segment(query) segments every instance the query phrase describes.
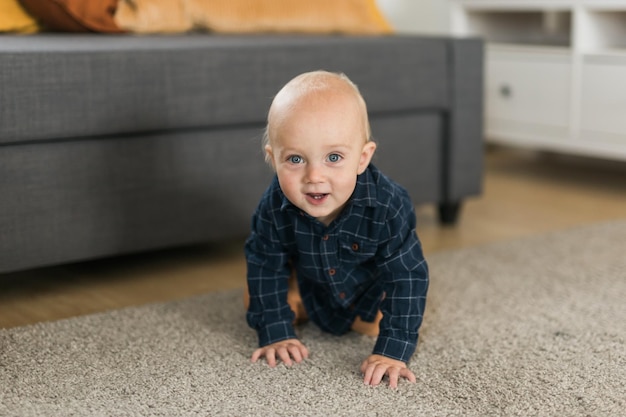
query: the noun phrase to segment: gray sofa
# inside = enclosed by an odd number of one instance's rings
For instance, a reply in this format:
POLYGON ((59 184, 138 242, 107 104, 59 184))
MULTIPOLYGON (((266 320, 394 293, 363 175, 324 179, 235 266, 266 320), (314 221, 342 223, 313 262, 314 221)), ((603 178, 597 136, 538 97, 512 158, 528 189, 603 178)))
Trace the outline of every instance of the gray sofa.
POLYGON ((264 162, 260 143, 268 105, 279 88, 297 73, 317 69, 343 71, 359 85, 369 107, 374 138, 379 146, 373 163, 407 188, 416 204, 437 204, 443 223, 455 223, 459 205, 468 196, 480 194, 482 176, 483 46, 481 40, 410 36, 355 37, 349 36, 223 36, 200 34, 165 36, 126 36, 42 34, 29 36, 0 36, 0 273, 4 272, 246 236, 251 214, 273 173, 264 162))

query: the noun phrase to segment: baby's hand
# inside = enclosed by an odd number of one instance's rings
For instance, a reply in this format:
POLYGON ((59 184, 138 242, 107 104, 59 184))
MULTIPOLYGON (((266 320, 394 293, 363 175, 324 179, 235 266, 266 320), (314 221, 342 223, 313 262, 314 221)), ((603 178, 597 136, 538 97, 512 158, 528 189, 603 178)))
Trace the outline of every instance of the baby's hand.
POLYGON ((409 370, 404 362, 396 360, 380 355, 372 354, 361 364, 361 371, 364 375, 364 383, 367 385, 377 386, 387 374, 389 378, 389 386, 393 388, 397 388, 399 377, 403 377, 413 383, 416 383, 416 378, 413 372, 409 370))
POLYGON ((293 364, 292 359, 298 364, 308 357, 308 349, 297 339, 287 339, 260 348, 254 351, 251 358, 251 362, 256 362, 260 357, 265 357, 270 367, 275 367, 277 363, 276 355, 287 366, 291 366, 293 364))

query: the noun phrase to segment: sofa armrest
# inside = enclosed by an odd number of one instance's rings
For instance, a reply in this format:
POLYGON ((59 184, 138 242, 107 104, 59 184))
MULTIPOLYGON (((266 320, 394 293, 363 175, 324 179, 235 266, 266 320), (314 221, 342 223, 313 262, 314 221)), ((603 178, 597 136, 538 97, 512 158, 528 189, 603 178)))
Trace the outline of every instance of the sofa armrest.
POLYGON ((443 204, 455 203, 465 196, 481 194, 482 188, 483 162, 483 121, 484 45, 482 40, 477 38, 457 38, 449 41, 449 53, 450 63, 449 67, 450 103, 448 113, 447 131, 444 136, 443 163, 443 204))

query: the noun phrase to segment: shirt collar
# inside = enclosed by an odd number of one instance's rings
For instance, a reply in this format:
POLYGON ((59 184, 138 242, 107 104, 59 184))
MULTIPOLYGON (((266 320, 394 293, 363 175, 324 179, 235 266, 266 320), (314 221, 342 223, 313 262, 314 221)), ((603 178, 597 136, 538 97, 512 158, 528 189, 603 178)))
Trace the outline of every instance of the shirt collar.
POLYGON ((376 206, 377 197, 376 178, 378 171, 374 165, 370 164, 363 173, 358 176, 356 186, 351 198, 352 204, 362 206, 376 206))
MULTIPOLYGON (((358 175, 355 189, 350 199, 350 202, 355 205, 362 206, 375 206, 377 199, 376 178, 378 171, 374 165, 370 164, 362 174, 358 175)), ((280 209, 282 211, 290 207, 294 207, 281 190, 282 200, 280 209)), ((275 177, 276 185, 279 187, 277 177, 275 177)))

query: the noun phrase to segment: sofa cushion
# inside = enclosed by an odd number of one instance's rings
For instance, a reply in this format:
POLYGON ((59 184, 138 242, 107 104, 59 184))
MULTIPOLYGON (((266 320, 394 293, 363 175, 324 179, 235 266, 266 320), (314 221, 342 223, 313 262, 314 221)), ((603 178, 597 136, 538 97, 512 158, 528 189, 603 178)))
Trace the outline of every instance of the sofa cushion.
POLYGON ((344 72, 361 87, 370 112, 401 112, 446 109, 448 97, 449 40, 444 38, 411 36, 241 36, 207 35, 137 36, 63 35, 45 34, 34 37, 6 36, 0 46, 0 143, 35 140, 43 140, 202 128, 250 125, 263 126, 272 96, 292 77, 302 72, 319 69, 344 72))
POLYGON ((114 33, 122 31, 113 20, 113 17, 119 0, 20 0, 26 9, 42 23, 46 28, 58 31, 71 32, 107 32, 114 33))
POLYGON ((268 32, 375 34, 391 33, 391 28, 378 8, 375 0, 227 0, 120 0, 115 17, 118 25, 132 32, 144 33, 181 32, 200 29, 221 33, 251 33, 268 32))

